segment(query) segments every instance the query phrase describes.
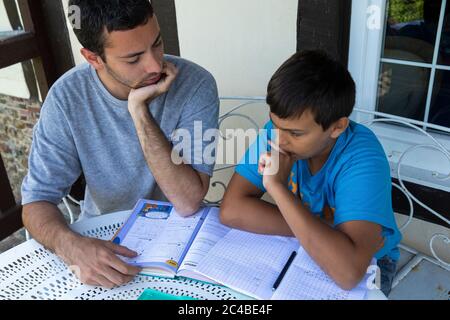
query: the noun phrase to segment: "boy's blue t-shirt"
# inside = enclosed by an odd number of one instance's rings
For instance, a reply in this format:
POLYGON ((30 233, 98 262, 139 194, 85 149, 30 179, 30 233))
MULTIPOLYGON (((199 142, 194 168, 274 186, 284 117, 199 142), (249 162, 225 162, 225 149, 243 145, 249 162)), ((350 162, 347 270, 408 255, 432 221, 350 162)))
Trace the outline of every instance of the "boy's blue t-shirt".
MULTIPOLYGON (((391 182, 390 169, 384 150, 373 132, 364 126, 351 121, 349 127, 338 139, 327 161, 320 171, 311 176, 307 160, 300 160, 295 163, 287 184, 290 190, 301 198, 304 205, 314 214, 324 219, 335 227, 343 223, 351 221, 368 221, 381 225, 383 229, 384 245, 374 256, 379 259, 387 255, 394 260, 398 260, 400 255, 398 245, 401 239, 401 235, 396 224, 392 206, 391 191, 392 186, 391 182)), ((263 133, 259 135, 257 141, 248 149, 246 154, 236 169, 237 173, 265 192, 262 176, 258 172, 258 160, 261 154, 269 151, 267 140, 272 138, 273 123, 269 122, 265 127, 263 133)))

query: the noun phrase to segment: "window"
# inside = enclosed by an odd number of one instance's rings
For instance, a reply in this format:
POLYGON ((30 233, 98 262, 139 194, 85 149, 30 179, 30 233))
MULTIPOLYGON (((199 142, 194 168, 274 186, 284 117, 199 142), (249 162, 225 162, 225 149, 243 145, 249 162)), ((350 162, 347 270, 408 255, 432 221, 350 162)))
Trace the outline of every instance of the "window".
POLYGON ((450 2, 439 0, 388 0, 387 5, 386 20, 384 34, 384 46, 381 59, 380 82, 377 98, 377 111, 409 118, 450 128, 450 2))
MULTIPOLYGON (((352 13, 349 58, 349 68, 357 85, 357 94, 356 111, 352 117, 359 122, 366 122, 380 117, 400 120, 424 130, 450 151, 450 0, 353 0, 352 5, 352 13)), ((444 180, 443 176, 449 175, 450 162, 441 151, 420 148, 404 159, 402 173, 404 180, 444 190, 450 191, 450 179, 444 180)), ((396 177, 397 165, 404 152, 415 145, 432 143, 430 138, 414 129, 394 123, 375 123, 371 127, 379 138, 390 160, 393 177, 396 177)))

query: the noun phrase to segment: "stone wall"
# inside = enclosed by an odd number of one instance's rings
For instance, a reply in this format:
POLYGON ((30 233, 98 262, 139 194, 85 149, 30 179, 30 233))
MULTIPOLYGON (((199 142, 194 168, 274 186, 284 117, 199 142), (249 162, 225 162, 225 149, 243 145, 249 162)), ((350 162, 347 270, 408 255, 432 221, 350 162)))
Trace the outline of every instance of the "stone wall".
POLYGON ((21 198, 20 193, 20 189, 23 179, 27 173, 29 152, 32 140, 32 134, 33 128, 38 119, 41 105, 40 102, 8 96, 0 94, 0 150, 8 175, 16 201, 19 202, 21 198))

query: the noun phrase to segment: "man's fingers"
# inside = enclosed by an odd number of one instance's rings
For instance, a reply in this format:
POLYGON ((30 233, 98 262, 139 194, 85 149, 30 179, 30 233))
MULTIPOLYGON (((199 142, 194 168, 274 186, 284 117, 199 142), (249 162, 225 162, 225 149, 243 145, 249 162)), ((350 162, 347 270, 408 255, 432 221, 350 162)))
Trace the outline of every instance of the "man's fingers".
POLYGON ((172 75, 176 75, 178 72, 178 70, 174 64, 169 62, 166 62, 164 67, 163 68, 163 73, 164 71, 168 74, 172 75))
POLYGON ((163 80, 166 81, 175 78, 178 72, 178 70, 175 66, 175 65, 169 62, 166 62, 164 66, 163 65, 162 73, 166 75, 166 78, 163 80))
POLYGON ((106 278, 109 281, 115 286, 119 286, 127 283, 131 281, 134 277, 129 275, 123 274, 114 269, 110 267, 106 266, 102 271, 102 276, 106 278))
POLYGON ((110 249, 116 254, 120 255, 124 257, 133 258, 139 255, 138 254, 138 253, 127 248, 123 246, 115 244, 111 242, 107 242, 106 245, 109 249, 110 249))
POLYGON ((105 277, 99 273, 96 273, 94 277, 84 279, 80 279, 81 283, 82 283, 85 285, 99 287, 109 288, 113 288, 114 287, 114 283, 110 281, 105 277))
POLYGON ((139 272, 143 271, 141 270, 143 269, 135 266, 132 266, 127 264, 121 260, 116 256, 115 256, 110 259, 109 263, 110 267, 111 267, 124 275, 129 276, 136 276, 139 272))
POLYGON ((163 68, 162 73, 166 75, 166 76, 161 83, 162 91, 168 91, 168 90, 170 86, 177 76, 178 72, 177 68, 172 63, 168 62, 167 61, 165 65, 163 68))
POLYGON ((104 276, 99 274, 100 275, 97 275, 95 282, 96 282, 102 287, 110 289, 114 288, 117 285, 111 281, 104 276))
MULTIPOLYGON (((141 268, 129 265, 124 262, 116 256, 112 256, 109 260, 110 266, 125 275, 129 275, 134 276, 139 273, 142 269, 141 268)), ((113 251, 114 253, 125 257, 132 258, 136 257, 139 254, 123 246, 118 245, 111 242, 107 242, 107 247, 113 251)))

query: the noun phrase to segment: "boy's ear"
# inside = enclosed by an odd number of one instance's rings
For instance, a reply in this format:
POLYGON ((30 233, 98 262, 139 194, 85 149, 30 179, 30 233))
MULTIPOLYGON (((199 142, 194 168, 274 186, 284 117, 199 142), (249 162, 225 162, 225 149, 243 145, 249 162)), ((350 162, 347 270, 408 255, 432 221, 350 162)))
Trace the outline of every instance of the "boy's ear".
POLYGON ((103 69, 104 67, 104 63, 101 57, 97 54, 93 52, 88 49, 84 48, 83 47, 80 51, 80 52, 89 64, 93 66, 97 71, 103 69))
POLYGON ((341 118, 332 125, 331 138, 336 139, 348 128, 350 122, 349 118, 345 117, 344 117, 342 118, 341 118))

